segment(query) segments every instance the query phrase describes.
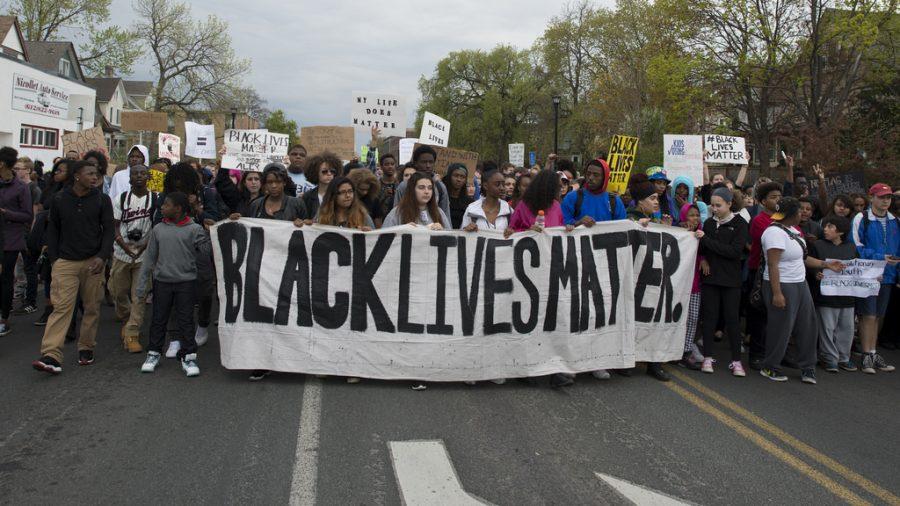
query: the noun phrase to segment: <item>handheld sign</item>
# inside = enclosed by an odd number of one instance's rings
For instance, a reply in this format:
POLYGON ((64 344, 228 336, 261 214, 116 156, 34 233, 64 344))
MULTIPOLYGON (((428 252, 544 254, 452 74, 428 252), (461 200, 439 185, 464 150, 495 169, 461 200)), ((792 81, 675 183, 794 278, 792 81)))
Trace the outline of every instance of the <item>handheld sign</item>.
MULTIPOLYGON (((848 195, 856 193, 863 194, 867 194, 867 187, 865 183, 865 176, 863 170, 854 172, 830 175, 825 177, 825 184, 826 194, 831 200, 837 195, 848 195)), ((818 194, 820 181, 816 178, 809 178, 808 182, 810 194, 814 196, 818 194)))
POLYGON ((185 134, 186 140, 185 155, 201 159, 205 158, 214 160, 217 156, 215 133, 215 129, 214 125, 203 125, 192 122, 185 122, 185 134))
POLYGON ((181 140, 178 136, 167 133, 159 133, 158 140, 158 157, 170 160, 173 164, 178 162, 180 160, 181 140))
POLYGON ((508 148, 509 152, 509 162, 518 167, 524 167, 524 155, 525 151, 524 144, 519 143, 517 144, 509 144, 508 148))
MULTIPOLYGON (((450 164, 459 163, 465 164, 468 172, 468 182, 473 181, 479 157, 478 153, 458 149, 435 146, 430 146, 436 151, 437 155, 434 165, 434 173, 442 177, 445 175, 450 164)), ((416 144, 416 148, 422 144, 416 144)))
POLYGON ((709 163, 740 165, 747 165, 745 138, 741 137, 729 136, 712 134, 708 134, 704 136, 705 151, 706 149, 705 161, 709 163))
POLYGON ((302 127, 300 142, 307 148, 309 155, 314 155, 329 152, 334 153, 340 160, 350 160, 355 156, 354 127, 320 126, 313 126, 311 127, 302 127))
POLYGON ((445 147, 448 146, 450 127, 450 122, 440 117, 429 112, 425 112, 423 119, 422 126, 419 138, 420 143, 445 147))
POLYGON ((148 131, 165 132, 168 128, 168 116, 166 112, 125 111, 122 111, 121 116, 121 126, 123 131, 148 131))
POLYGON ((367 130, 374 126, 380 129, 384 137, 396 136, 401 137, 405 136, 407 120, 405 105, 405 99, 399 95, 371 92, 360 92, 354 91, 352 95, 352 103, 351 124, 358 130, 367 130))
POLYGON ((609 158, 608 162, 611 170, 610 180, 608 186, 608 191, 617 194, 623 194, 627 189, 631 171, 634 165, 639 139, 640 138, 621 135, 615 135, 612 139, 609 154, 609 158))
POLYGON ((821 294, 827 296, 849 296, 863 298, 878 295, 881 285, 879 277, 883 275, 886 263, 884 260, 853 259, 855 260, 840 260, 846 266, 842 272, 835 272, 828 269, 824 270, 824 278, 820 283, 821 294))
POLYGON ((268 164, 273 162, 284 163, 287 156, 289 145, 289 136, 285 134, 271 133, 264 129, 246 130, 230 129, 225 131, 223 143, 224 142, 225 152, 222 157, 221 166, 225 168, 246 171, 261 171, 268 164))
POLYGON ((79 153, 79 157, 83 156, 86 152, 93 150, 98 150, 106 154, 107 150, 106 143, 101 126, 97 126, 92 128, 76 132, 67 133, 62 135, 62 139, 63 153, 67 153, 70 151, 75 151, 79 153))
POLYGON ((412 156, 415 146, 420 140, 416 138, 404 138, 399 141, 399 157, 398 164, 404 164, 410 162, 412 158, 412 156))
POLYGON ((664 166, 668 176, 673 179, 677 176, 685 176, 690 178, 696 187, 703 186, 703 135, 686 135, 664 134, 664 166))

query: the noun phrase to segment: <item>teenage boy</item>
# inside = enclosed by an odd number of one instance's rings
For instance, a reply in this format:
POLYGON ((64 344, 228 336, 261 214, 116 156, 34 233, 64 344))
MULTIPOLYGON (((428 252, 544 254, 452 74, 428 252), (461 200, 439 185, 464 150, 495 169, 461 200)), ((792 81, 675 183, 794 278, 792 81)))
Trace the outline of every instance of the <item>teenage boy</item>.
POLYGON ((389 153, 385 153, 380 156, 379 160, 379 164, 381 172, 381 187, 379 195, 379 200, 386 214, 394 207, 394 196, 396 189, 400 182, 396 172, 396 160, 393 154, 389 153))
MULTIPOLYGON (((749 270, 748 281, 751 287, 757 276, 762 257, 761 239, 763 234, 772 223, 772 216, 776 211, 778 202, 782 197, 782 188, 778 183, 768 182, 759 185, 756 191, 756 197, 761 211, 751 220, 749 230, 751 245, 747 264, 749 270)), ((762 368, 762 361, 765 356, 765 342, 766 314, 764 309, 757 309, 748 304, 747 330, 750 337, 749 364, 751 368, 758 370, 762 368)))
MULTIPOLYGON (((434 189, 437 194, 439 207, 443 210, 446 216, 450 216, 449 199, 448 191, 439 177, 434 174, 434 165, 437 157, 437 153, 434 148, 428 145, 421 145, 413 151, 412 162, 415 166, 417 172, 421 172, 431 177, 434 184, 434 189)), ((406 181, 404 181, 397 187, 394 198, 394 207, 399 203, 406 189, 406 181)))
POLYGON ((130 167, 138 165, 147 165, 150 161, 149 156, 149 152, 146 146, 140 145, 134 145, 129 151, 127 157, 127 163, 128 167, 115 173, 112 177, 108 194, 112 199, 116 198, 121 194, 129 190, 130 186, 130 167))
POLYGON ((294 144, 288 152, 289 164, 287 168, 288 174, 296 187, 296 196, 300 197, 307 191, 317 186, 308 181, 304 171, 307 154, 306 148, 300 144, 294 144))

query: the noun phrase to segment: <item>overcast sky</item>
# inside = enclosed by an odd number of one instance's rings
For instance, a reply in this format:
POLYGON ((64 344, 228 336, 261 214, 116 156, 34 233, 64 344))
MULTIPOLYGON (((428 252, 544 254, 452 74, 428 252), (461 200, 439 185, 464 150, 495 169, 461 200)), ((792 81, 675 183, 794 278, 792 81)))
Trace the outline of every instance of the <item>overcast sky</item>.
MULTIPOLYGON (((267 100, 269 109, 282 109, 301 126, 320 125, 349 125, 351 91, 373 91, 400 94, 407 97, 410 120, 418 103, 418 79, 423 75, 430 76, 439 60, 452 51, 463 49, 489 49, 503 42, 526 49, 541 35, 548 21, 563 10, 564 2, 540 0, 351 1, 343 0, 318 1, 232 0, 193 0, 190 4, 195 18, 216 14, 228 22, 236 54, 252 59, 252 71, 245 79, 267 100)), ((129 26, 134 20, 131 0, 113 0, 113 23, 129 26)), ((151 78, 149 62, 135 67, 135 78, 151 78)))

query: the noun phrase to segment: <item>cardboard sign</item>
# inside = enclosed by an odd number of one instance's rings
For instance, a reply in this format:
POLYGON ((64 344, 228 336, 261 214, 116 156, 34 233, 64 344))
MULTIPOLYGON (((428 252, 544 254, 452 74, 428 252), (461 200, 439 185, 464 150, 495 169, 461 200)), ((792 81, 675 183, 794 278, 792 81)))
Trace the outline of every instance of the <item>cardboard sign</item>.
POLYGON ((419 139, 415 138, 404 138, 399 141, 399 156, 398 165, 407 163, 411 161, 413 152, 417 143, 418 143, 419 139))
POLYGON ((285 134, 271 133, 264 129, 243 130, 239 129, 229 129, 224 132, 223 141, 225 150, 222 155, 221 166, 223 168, 247 171, 262 171, 267 164, 275 162, 285 164, 289 147, 289 135, 285 134))
POLYGON ((821 294, 827 296, 847 296, 863 298, 878 295, 882 284, 879 278, 883 275, 886 263, 884 260, 853 259, 855 260, 840 260, 846 266, 842 272, 835 272, 828 269, 824 269, 824 278, 820 284, 821 294))
POLYGON ((164 132, 168 130, 168 118, 167 113, 162 112, 126 111, 122 111, 121 116, 121 126, 123 131, 149 131, 164 132))
POLYGON ((407 117, 404 98, 399 95, 371 92, 360 92, 354 91, 352 95, 352 101, 351 124, 358 130, 368 131, 372 126, 381 129, 383 137, 395 136, 402 137, 406 134, 407 117))
POLYGON ((509 144, 508 148, 509 154, 509 162, 518 167, 523 167, 524 163, 525 149, 524 144, 518 143, 520 144, 509 144))
MULTIPOLYGON (((826 194, 830 200, 838 195, 849 195, 855 193, 866 195, 867 191, 864 172, 858 171, 847 173, 830 175, 825 177, 826 194)), ((810 195, 815 198, 818 194, 819 180, 814 177, 807 177, 809 187, 810 195)))
MULTIPOLYGON (((479 156, 478 153, 458 149, 435 146, 430 146, 436 151, 437 155, 434 165, 434 172, 441 177, 445 175, 450 164, 457 163, 465 164, 468 171, 468 180, 471 184, 474 178, 479 156)), ((417 143, 414 147, 418 148, 421 144, 417 143)))
POLYGON ((354 131, 354 127, 320 126, 314 126, 310 127, 302 127, 300 143, 306 147, 309 155, 314 155, 323 153, 327 151, 332 153, 342 160, 349 160, 353 158, 355 153, 354 131))
POLYGON ((744 137, 739 137, 710 134, 704 135, 705 162, 710 163, 740 165, 745 165, 749 163, 746 157, 746 147, 744 137))
POLYGON ((104 137, 102 129, 99 125, 98 126, 78 132, 74 132, 63 134, 62 139, 63 153, 64 155, 70 151, 76 151, 81 158, 87 152, 93 150, 98 150, 106 154, 107 150, 106 141, 104 137))
POLYGON ((440 117, 429 112, 425 112, 422 123, 419 141, 424 144, 440 146, 444 147, 448 146, 450 127, 450 122, 440 117))
POLYGON ((185 122, 185 134, 186 140, 185 155, 194 157, 200 159, 214 159, 217 157, 215 133, 215 129, 214 125, 203 125, 192 122, 185 122))
POLYGON ((13 74, 12 108, 17 110, 67 120, 70 95, 66 89, 58 87, 50 82, 19 74, 13 74))
POLYGON ((673 180, 678 176, 685 176, 690 178, 696 187, 703 186, 703 135, 686 135, 664 134, 664 166, 668 176, 673 180))
POLYGON ((180 160, 181 138, 173 134, 165 133, 159 133, 158 140, 158 157, 170 160, 173 164, 178 162, 180 160))
POLYGON ((640 138, 621 135, 615 135, 612 139, 610 148, 608 161, 611 171, 610 180, 608 186, 609 191, 616 194, 623 194, 627 189, 631 171, 634 165, 639 139, 640 138))

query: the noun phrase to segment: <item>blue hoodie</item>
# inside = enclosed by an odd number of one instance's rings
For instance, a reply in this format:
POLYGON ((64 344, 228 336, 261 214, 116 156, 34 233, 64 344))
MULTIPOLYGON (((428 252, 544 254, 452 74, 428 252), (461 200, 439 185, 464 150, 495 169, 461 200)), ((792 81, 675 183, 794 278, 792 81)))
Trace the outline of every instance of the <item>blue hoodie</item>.
MULTIPOLYGON (((668 199, 670 208, 667 212, 673 219, 673 225, 676 225, 680 223, 681 208, 676 202, 675 196, 677 187, 682 184, 686 185, 688 189, 688 198, 687 203, 693 203, 695 188, 692 179, 686 176, 677 176, 672 182, 668 190, 668 199)), ((661 212, 666 212, 666 210, 661 209, 661 212)))

